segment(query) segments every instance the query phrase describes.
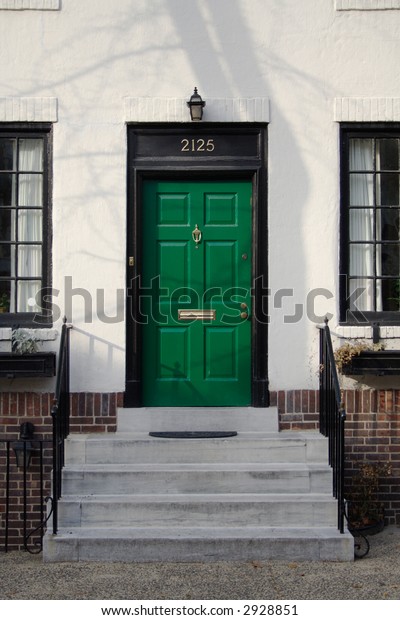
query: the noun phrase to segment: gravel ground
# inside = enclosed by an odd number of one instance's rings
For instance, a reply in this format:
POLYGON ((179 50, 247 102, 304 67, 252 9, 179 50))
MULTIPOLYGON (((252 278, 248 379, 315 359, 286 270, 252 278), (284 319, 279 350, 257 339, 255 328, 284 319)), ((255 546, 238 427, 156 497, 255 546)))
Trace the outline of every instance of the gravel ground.
POLYGON ((370 538, 371 549, 367 556, 352 563, 268 561, 262 562, 170 563, 64 563, 44 564, 40 555, 35 556, 22 552, 0 553, 0 600, 400 600, 400 527, 388 527, 381 533, 370 538))

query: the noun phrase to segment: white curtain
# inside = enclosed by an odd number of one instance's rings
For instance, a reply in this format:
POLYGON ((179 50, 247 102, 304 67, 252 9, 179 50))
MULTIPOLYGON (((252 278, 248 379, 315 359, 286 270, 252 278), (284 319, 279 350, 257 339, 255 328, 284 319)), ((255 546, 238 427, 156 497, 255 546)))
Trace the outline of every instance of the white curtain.
POLYGON ((18 213, 18 239, 19 243, 18 250, 18 277, 39 278, 35 281, 18 281, 18 288, 17 295, 18 303, 17 312, 33 312, 38 309, 32 302, 40 288, 42 272, 42 223, 43 189, 43 141, 39 139, 22 139, 19 144, 19 158, 18 213), (24 242, 37 242, 37 245, 23 245, 24 242), (31 207, 40 207, 36 209, 31 207), (25 206, 30 208, 24 209, 25 206))
POLYGON ((373 144, 371 139, 352 139, 350 143, 350 206, 363 207, 358 209, 350 208, 350 266, 349 275, 358 277, 350 281, 349 291, 351 295, 357 289, 364 289, 362 295, 356 298, 355 305, 352 310, 374 311, 374 297, 373 293, 374 281, 376 285, 376 311, 382 310, 382 296, 380 280, 368 280, 366 276, 381 275, 381 258, 380 245, 376 246, 376 256, 374 260, 374 246, 373 242, 376 234, 376 240, 380 240, 381 236, 380 215, 376 213, 376 228, 374 232, 374 187, 373 164, 373 144), (355 244, 351 241, 365 242, 355 244))

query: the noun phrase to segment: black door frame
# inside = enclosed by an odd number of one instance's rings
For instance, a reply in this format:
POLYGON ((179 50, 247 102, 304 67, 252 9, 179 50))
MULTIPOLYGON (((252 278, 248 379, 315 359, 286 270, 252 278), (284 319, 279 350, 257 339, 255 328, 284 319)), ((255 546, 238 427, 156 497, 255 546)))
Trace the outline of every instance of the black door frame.
POLYGON ((141 269, 143 253, 141 238, 142 183, 144 179, 218 179, 225 180, 246 179, 252 181, 253 189, 252 231, 253 238, 252 257, 253 306, 252 321, 252 407, 269 407, 268 368, 268 249, 267 172, 267 124, 191 123, 170 124, 141 123, 128 125, 127 244, 127 295, 126 318, 126 386, 124 400, 124 407, 142 407, 141 322, 139 302, 141 269))

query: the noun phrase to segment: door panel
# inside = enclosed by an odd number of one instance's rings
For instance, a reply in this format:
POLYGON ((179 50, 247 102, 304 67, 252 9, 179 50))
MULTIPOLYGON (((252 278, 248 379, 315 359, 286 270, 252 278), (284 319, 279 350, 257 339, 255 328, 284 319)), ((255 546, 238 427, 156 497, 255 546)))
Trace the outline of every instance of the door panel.
POLYGON ((217 327, 205 329, 205 380, 210 381, 223 379, 226 381, 238 381, 238 353, 237 332, 236 328, 217 327))
POLYGON ((251 203, 252 187, 249 181, 204 182, 200 181, 145 181, 143 185, 143 269, 141 309, 148 321, 143 327, 143 403, 147 406, 236 406, 251 405, 251 302, 250 298, 251 276, 251 203))

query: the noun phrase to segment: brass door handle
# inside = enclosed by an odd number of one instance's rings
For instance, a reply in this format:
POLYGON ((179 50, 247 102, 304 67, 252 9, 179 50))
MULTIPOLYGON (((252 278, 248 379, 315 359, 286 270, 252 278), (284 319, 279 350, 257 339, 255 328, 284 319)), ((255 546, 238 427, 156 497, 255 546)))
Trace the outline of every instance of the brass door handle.
POLYGON ((195 228, 192 232, 192 238, 196 245, 196 249, 198 249, 198 245, 201 241, 202 237, 202 233, 197 224, 196 224, 195 228))

